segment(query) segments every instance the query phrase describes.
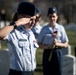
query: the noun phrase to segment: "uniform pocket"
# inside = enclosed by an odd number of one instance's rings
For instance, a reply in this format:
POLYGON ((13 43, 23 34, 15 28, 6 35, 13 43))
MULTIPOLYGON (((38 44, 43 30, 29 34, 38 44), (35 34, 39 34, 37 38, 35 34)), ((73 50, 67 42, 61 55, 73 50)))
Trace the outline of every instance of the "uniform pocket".
POLYGON ((20 39, 18 43, 19 46, 22 47, 28 47, 29 46, 29 42, 25 39, 20 39))

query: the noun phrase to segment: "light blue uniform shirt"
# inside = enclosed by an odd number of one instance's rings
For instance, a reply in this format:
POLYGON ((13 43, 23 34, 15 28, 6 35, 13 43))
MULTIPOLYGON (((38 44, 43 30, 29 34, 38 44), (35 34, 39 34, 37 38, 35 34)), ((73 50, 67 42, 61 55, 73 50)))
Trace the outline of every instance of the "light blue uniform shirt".
POLYGON ((57 30, 58 32, 58 38, 57 36, 58 41, 63 43, 64 42, 68 42, 68 40, 65 30, 63 26, 56 23, 56 26, 52 29, 49 24, 48 24, 42 28, 42 29, 38 37, 38 42, 44 44, 44 45, 48 45, 53 44, 54 37, 52 35, 53 32, 57 30))
POLYGON ((32 30, 34 34, 36 39, 37 39, 40 32, 42 28, 38 22, 38 26, 37 24, 36 26, 32 28, 32 30))
POLYGON ((6 38, 7 42, 8 42, 8 46, 10 55, 10 68, 15 70, 24 71, 33 71, 36 67, 36 60, 35 56, 36 52, 36 48, 38 47, 38 43, 37 45, 35 37, 32 31, 30 30, 26 31, 28 30, 26 30, 21 26, 11 32, 6 38))

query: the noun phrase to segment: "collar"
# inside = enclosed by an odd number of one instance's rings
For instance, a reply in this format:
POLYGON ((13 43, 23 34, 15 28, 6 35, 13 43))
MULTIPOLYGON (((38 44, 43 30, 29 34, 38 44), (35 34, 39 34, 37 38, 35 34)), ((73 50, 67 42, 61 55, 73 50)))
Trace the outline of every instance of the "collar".
POLYGON ((20 26, 19 25, 18 30, 23 33, 28 32, 26 33, 31 32, 31 29, 26 29, 22 26, 20 26))

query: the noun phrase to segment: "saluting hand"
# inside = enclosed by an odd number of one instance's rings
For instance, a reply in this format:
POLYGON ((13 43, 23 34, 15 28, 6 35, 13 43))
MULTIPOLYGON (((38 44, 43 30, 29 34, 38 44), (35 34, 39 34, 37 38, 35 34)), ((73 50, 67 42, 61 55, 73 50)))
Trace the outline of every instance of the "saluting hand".
POLYGON ((30 23, 30 18, 21 18, 19 19, 15 22, 17 26, 24 25, 30 23))

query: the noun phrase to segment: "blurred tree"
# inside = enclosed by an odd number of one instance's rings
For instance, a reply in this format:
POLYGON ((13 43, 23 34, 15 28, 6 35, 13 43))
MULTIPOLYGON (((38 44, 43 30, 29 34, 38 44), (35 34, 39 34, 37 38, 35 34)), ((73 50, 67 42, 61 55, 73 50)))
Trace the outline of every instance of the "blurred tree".
POLYGON ((76 13, 75 15, 76 11, 76 0, 0 0, 0 10, 3 9, 8 9, 6 11, 7 17, 8 15, 7 19, 10 20, 11 16, 12 13, 16 12, 17 7, 20 2, 24 1, 28 1, 32 2, 37 6, 41 8, 42 12, 42 16, 45 21, 48 20, 46 18, 47 14, 47 10, 49 6, 56 6, 60 14, 62 14, 67 21, 67 23, 72 22, 76 22, 76 18, 75 20, 76 16, 76 13))

